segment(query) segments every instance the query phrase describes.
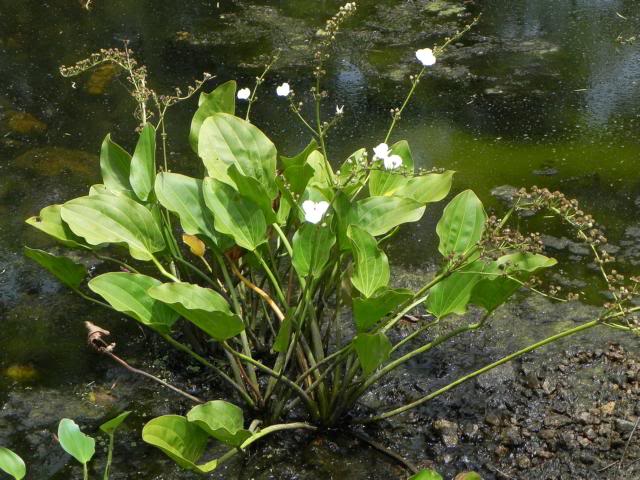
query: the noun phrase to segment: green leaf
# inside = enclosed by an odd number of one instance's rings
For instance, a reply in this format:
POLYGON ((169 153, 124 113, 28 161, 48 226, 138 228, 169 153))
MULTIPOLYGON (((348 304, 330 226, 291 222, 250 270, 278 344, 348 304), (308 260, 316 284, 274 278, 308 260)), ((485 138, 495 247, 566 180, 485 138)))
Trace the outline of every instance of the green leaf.
POLYGON ((293 266, 300 277, 304 278, 309 275, 318 276, 321 274, 331 255, 331 250, 336 241, 335 237, 330 228, 305 222, 300 227, 293 236, 292 243, 293 254, 292 261, 293 266))
POLYGON ((185 233, 192 235, 202 235, 217 243, 218 237, 213 228, 213 216, 204 201, 202 180, 175 173, 162 172, 157 175, 155 183, 155 192, 160 203, 167 209, 179 215, 181 227, 185 233))
POLYGON ((406 140, 401 140, 390 147, 391 154, 399 155, 402 159, 402 165, 396 170, 392 170, 376 169, 372 170, 370 176, 368 185, 370 196, 388 196, 395 195, 395 192, 407 183, 410 177, 404 175, 398 171, 401 171, 412 174, 414 169, 414 164, 410 148, 406 140))
POLYGON ((131 161, 131 166, 129 180, 134 192, 140 200, 147 201, 153 188, 156 171, 155 154, 156 145, 155 140, 156 135, 155 128, 148 122, 142 130, 131 161))
POLYGON ((34 216, 27 219, 26 223, 54 238, 64 245, 71 248, 88 248, 80 242, 83 240, 76 236, 63 221, 61 217, 61 211, 62 205, 52 205, 46 207, 41 210, 38 216, 34 216))
POLYGON ((228 184, 234 184, 227 172, 228 166, 235 164, 241 174, 255 179, 260 182, 271 199, 277 195, 277 188, 275 183, 276 163, 277 153, 274 144, 254 125, 240 118, 224 113, 217 113, 207 118, 201 126, 198 147, 198 153, 205 165, 210 176, 228 184))
POLYGON ((124 196, 114 196, 98 194, 74 199, 64 204, 61 210, 62 219, 66 222, 74 233, 86 239, 89 244, 94 245, 105 243, 118 243, 127 245, 132 257, 139 260, 151 260, 153 253, 163 250, 165 246, 164 240, 160 230, 152 214, 147 208, 124 196))
POLYGON ((24 478, 26 474, 26 467, 24 462, 21 457, 9 449, 4 447, 0 447, 0 470, 12 476, 16 480, 20 480, 24 478))
POLYGON ((285 170, 293 166, 301 166, 305 165, 310 154, 318 149, 318 145, 315 139, 312 139, 303 151, 292 157, 279 156, 283 167, 282 170, 285 170))
POLYGON ((175 282, 155 286, 147 291, 150 296, 166 304, 206 333, 215 340, 223 341, 235 336, 244 330, 243 322, 236 314, 232 313, 228 304, 222 296, 213 290, 184 282, 175 282))
POLYGON ((443 477, 434 470, 428 469, 424 469, 426 470, 422 470, 409 478, 409 480, 443 480, 443 477))
POLYGON ((497 275, 483 278, 477 283, 473 289, 469 303, 480 306, 491 312, 507 301, 521 286, 521 283, 531 276, 532 273, 543 268, 548 268, 557 264, 556 260, 542 255, 522 252, 506 255, 501 257, 496 261, 501 275, 497 275), (520 282, 506 276, 507 275, 514 277, 520 281, 520 282))
POLYGON ((273 347, 273 352, 283 352, 287 350, 289 346, 289 342, 291 335, 293 324, 292 318, 287 315, 281 324, 274 342, 273 347))
POLYGON ((431 288, 426 303, 427 310, 439 319, 453 313, 461 315, 465 313, 470 302, 471 295, 474 288, 479 281, 498 272, 498 265, 494 262, 489 263, 479 260, 459 270, 454 272, 431 288))
POLYGON ((388 260, 386 255, 378 246, 376 239, 364 230, 352 224, 348 229, 347 234, 352 243, 355 259, 355 268, 351 277, 351 281, 355 288, 359 290, 365 297, 370 297, 381 288, 386 287, 390 278, 390 272, 388 260))
POLYGON ((439 250, 442 255, 459 254, 464 255, 479 242, 484 231, 487 215, 481 202, 472 190, 465 190, 456 196, 445 208, 442 216, 436 227, 436 231, 440 239, 439 250))
POLYGON ((88 286, 91 290, 101 296, 116 310, 130 316, 142 324, 162 333, 168 333, 178 318, 178 314, 168 307, 150 296, 147 292, 152 287, 161 285, 160 281, 146 275, 123 272, 110 272, 98 276, 89 281, 88 286))
POLYGON ((454 479, 455 480, 482 480, 482 478, 477 472, 471 471, 469 472, 462 472, 457 475, 454 479))
POLYGON ((238 447, 253 434, 248 430, 244 429, 244 419, 242 409, 233 404, 219 400, 214 400, 192 408, 187 414, 188 421, 197 425, 210 435, 222 442, 233 447, 238 447))
POLYGON ((353 307, 354 321, 358 332, 365 332, 374 326, 381 319, 393 310, 399 305, 413 296, 413 294, 410 290, 402 289, 385 289, 368 298, 358 297, 353 297, 353 307))
POLYGON ((34 249, 25 246, 24 251, 26 256, 34 260, 61 281, 63 284, 72 289, 78 289, 80 285, 86 276, 87 272, 84 266, 76 263, 64 256, 56 256, 42 250, 34 249))
POLYGON ((103 139, 100 155, 100 166, 104 185, 109 190, 113 192, 128 192, 132 193, 133 189, 130 182, 131 160, 131 156, 120 146, 111 140, 110 134, 103 139))
POLYGON ((118 427, 121 425, 132 412, 130 411, 125 411, 108 421, 99 426, 100 430, 109 435, 113 435, 118 427))
POLYGON ((323 155, 318 151, 316 150, 311 153, 307 159, 307 164, 315 171, 308 183, 310 186, 325 187, 331 185, 335 181, 335 176, 330 165, 323 155))
POLYGON ((198 141, 200 129, 205 119, 210 116, 216 113, 227 113, 231 115, 235 115, 235 99, 237 86, 235 80, 230 80, 220 85, 210 93, 201 93, 199 99, 199 107, 192 120, 189 137, 190 144, 194 152, 198 153, 198 141))
POLYGON ((206 205, 213 212, 215 229, 220 233, 231 236, 238 245, 252 251, 266 241, 266 233, 267 227, 266 220, 262 211, 255 203, 240 194, 230 186, 220 181, 207 177, 204 181, 204 196, 206 205))
POLYGON ((365 230, 370 234, 374 236, 384 235, 397 226, 404 223, 419 221, 425 210, 424 206, 412 200, 398 197, 374 196, 357 201, 349 212, 349 223, 357 226, 365 230))
POLYGON ((368 170, 365 168, 361 168, 367 163, 367 154, 366 149, 361 148, 349 156, 342 164, 337 174, 338 182, 343 193, 352 198, 363 185, 363 182, 367 180, 368 170))
POLYGON ((303 165, 293 165, 288 167, 284 170, 283 175, 287 182, 290 191, 298 195, 302 195, 307 186, 314 175, 315 171, 309 164, 305 164, 303 165))
POLYGON ((272 207, 272 200, 260 182, 254 178, 246 176, 240 173, 236 165, 232 165, 228 167, 227 173, 234 183, 237 191, 257 205, 263 213, 268 224, 276 223, 276 217, 272 207))
POLYGON ((365 375, 369 375, 375 371, 382 363, 388 359, 392 348, 391 343, 384 333, 380 332, 375 334, 360 333, 354 338, 353 343, 362 368, 365 375))
POLYGON ((452 183, 454 171, 446 171, 442 173, 433 173, 409 178, 406 183, 397 189, 393 194, 404 198, 408 198, 422 204, 438 202, 446 197, 450 190, 452 183))
POLYGON ((88 463, 95 453, 95 440, 91 437, 81 432, 79 426, 71 419, 64 418, 60 422, 58 428, 58 439, 62 448, 69 454, 82 464, 88 463))
POLYGON ((219 462, 215 459, 200 465, 195 464, 201 458, 209 438, 208 434, 198 426, 188 421, 185 417, 176 415, 165 415, 153 419, 144 426, 142 433, 143 441, 158 448, 171 458, 181 467, 200 473, 207 473, 213 471, 217 466, 219 462))

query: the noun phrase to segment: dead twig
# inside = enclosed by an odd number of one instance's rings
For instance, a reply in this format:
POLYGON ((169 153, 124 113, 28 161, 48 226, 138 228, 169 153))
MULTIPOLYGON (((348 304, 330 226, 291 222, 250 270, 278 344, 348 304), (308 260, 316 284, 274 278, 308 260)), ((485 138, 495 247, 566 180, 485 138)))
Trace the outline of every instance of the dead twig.
POLYGON ((88 345, 98 352, 110 358, 131 372, 148 378, 170 389, 195 403, 203 404, 204 401, 178 388, 147 372, 132 366, 124 360, 113 353, 116 343, 108 343, 103 339, 111 334, 110 332, 92 323, 87 321, 85 325, 88 331, 87 338, 88 345))

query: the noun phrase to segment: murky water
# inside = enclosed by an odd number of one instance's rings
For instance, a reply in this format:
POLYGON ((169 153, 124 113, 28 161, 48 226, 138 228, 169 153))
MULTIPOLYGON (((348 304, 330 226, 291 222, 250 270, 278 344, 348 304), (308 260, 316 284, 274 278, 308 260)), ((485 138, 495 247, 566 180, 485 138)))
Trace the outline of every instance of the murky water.
MULTIPOLYGON (((540 185, 557 188, 579 198, 603 223, 615 243, 628 225, 636 223, 640 196, 640 137, 638 133, 640 89, 640 6, 635 0, 488 0, 472 2, 366 1, 344 32, 331 64, 327 113, 344 104, 346 115, 328 143, 332 158, 336 163, 361 146, 373 147, 383 139, 389 120, 388 109, 399 105, 407 88, 407 76, 416 70, 412 51, 438 41, 482 11, 483 17, 476 29, 450 50, 419 87, 415 102, 408 108, 394 137, 409 140, 419 166, 457 169, 455 189, 473 188, 491 208, 500 204, 489 194, 494 187, 540 185)), ((60 77, 57 66, 74 62, 103 47, 118 47, 126 38, 150 72, 154 87, 163 92, 188 84, 205 70, 218 76, 214 82, 235 78, 245 87, 260 70, 259 56, 283 47, 282 59, 266 84, 253 118, 286 155, 293 153, 308 141, 274 93, 276 83, 288 80, 301 95, 310 85, 308 43, 340 1, 198 1, 172 2, 92 0, 90 10, 83 9, 80 1, 0 1, 0 403, 22 389, 62 389, 87 393, 91 382, 105 373, 84 346, 81 320, 95 319, 118 328, 120 345, 135 356, 140 330, 109 317, 72 296, 21 256, 21 245, 52 246, 22 222, 44 206, 82 194, 98 177, 97 155, 102 138, 109 132, 124 146, 134 142, 132 106, 121 79, 110 80, 91 93, 89 75, 71 80, 60 77), (18 381, 3 372, 12 365, 26 366, 26 380, 18 381)), ((434 227, 439 211, 434 208, 420 224, 407 228, 391 250, 397 262, 409 269, 433 267, 434 227)), ((175 169, 194 172, 198 166, 187 145, 188 121, 196 106, 194 101, 177 106, 169 118, 170 160, 175 169)), ((8 424, 0 418, 0 440, 15 439, 8 424)), ((572 270, 585 270, 578 261, 572 270)))

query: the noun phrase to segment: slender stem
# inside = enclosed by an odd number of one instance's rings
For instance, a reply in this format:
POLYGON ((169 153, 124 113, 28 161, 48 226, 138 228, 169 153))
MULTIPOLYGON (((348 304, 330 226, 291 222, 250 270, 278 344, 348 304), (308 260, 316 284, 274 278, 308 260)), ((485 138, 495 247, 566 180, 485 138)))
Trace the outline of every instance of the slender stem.
POLYGON ((114 310, 114 308, 110 305, 106 303, 96 299, 88 295, 87 295, 80 290, 76 288, 72 288, 72 290, 82 298, 86 300, 101 306, 109 309, 114 310))
POLYGON ((170 336, 166 334, 160 334, 166 341, 179 350, 189 355, 197 361, 208 368, 212 369, 215 373, 221 377, 234 388, 251 407, 255 409, 255 403, 245 390, 242 385, 236 382, 224 372, 212 363, 189 348, 189 347, 174 339, 170 336))
POLYGON ((139 271, 130 265, 118 259, 109 256, 101 255, 95 252, 92 252, 95 257, 102 260, 106 261, 110 261, 115 263, 134 273, 140 273, 139 271))
POLYGON ((180 280, 175 276, 166 270, 154 255, 153 256, 152 254, 151 259, 161 273, 166 277, 170 279, 175 282, 180 282, 180 280))
POLYGON ((436 319, 436 320, 427 323, 416 330, 403 339, 393 346, 390 353, 392 353, 410 341, 421 333, 430 328, 438 324, 440 320, 436 319))
POLYGON ((286 235, 282 230, 280 226, 276 223, 273 223, 272 226, 277 233, 279 237, 282 241, 290 257, 293 257, 293 252, 292 247, 286 235))
POLYGON ((272 58, 270 62, 266 65, 261 75, 256 79, 256 83, 252 91, 251 97, 250 97, 246 113, 245 120, 250 122, 250 114, 251 108, 253 104, 256 100, 256 94, 259 87, 263 82, 266 75, 278 59, 279 57, 279 52, 277 52, 272 58))
POLYGON ((83 476, 84 480, 88 480, 89 479, 87 463, 83 463, 83 476))
POLYGON ((283 305, 287 306, 286 302, 286 298, 274 274, 260 253, 256 250, 254 253, 259 262, 265 271, 270 280, 279 299, 283 304, 283 305))
POLYGON ((108 480, 109 478, 109 473, 112 462, 114 445, 114 434, 113 432, 109 434, 109 441, 106 464, 103 477, 103 480, 108 480))
POLYGON ((427 67, 423 67, 421 70, 413 80, 412 85, 404 101, 399 110, 394 113, 393 116, 392 121, 385 137, 384 143, 388 143, 390 137, 397 122, 400 118, 403 111, 408 104, 415 91, 420 79, 424 73, 427 67))
POLYGON ((372 417, 366 418, 355 419, 354 423, 368 423, 385 419, 402 413, 418 406, 440 395, 469 380, 474 378, 516 358, 560 339, 586 330, 592 328, 601 324, 602 320, 600 318, 564 331, 524 348, 484 367, 460 378, 437 390, 410 403, 403 406, 372 417))
POLYGON ((273 310, 280 322, 284 321, 285 316, 281 310, 272 298, 262 289, 253 283, 245 277, 242 274, 234 263, 230 262, 231 267, 233 272, 246 286, 252 290, 262 298, 269 306, 273 310))

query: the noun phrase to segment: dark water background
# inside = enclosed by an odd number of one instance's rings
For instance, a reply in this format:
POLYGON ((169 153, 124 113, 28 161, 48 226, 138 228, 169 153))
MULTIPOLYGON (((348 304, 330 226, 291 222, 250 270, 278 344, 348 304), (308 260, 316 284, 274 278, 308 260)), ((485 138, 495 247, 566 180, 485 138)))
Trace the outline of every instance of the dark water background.
MULTIPOLYGON (((501 207, 489 192, 502 185, 529 186, 534 184, 558 188, 575 197, 602 222, 613 242, 622 238, 627 227, 637 223, 640 204, 640 143, 638 133, 640 85, 640 37, 640 3, 630 0, 492 0, 451 3, 429 12, 427 2, 384 1, 362 1, 357 15, 345 28, 329 69, 327 114, 337 105, 345 105, 345 117, 328 143, 332 158, 337 161, 362 146, 373 147, 383 139, 389 120, 388 109, 399 105, 407 88, 407 76, 417 70, 413 50, 431 45, 481 11, 483 16, 479 26, 446 54, 421 84, 393 137, 408 139, 418 166, 457 169, 455 189, 473 188, 489 207, 501 207)), ((148 67, 153 87, 161 92, 189 84, 205 70, 217 76, 208 88, 234 77, 245 87, 260 70, 259 56, 282 46, 283 58, 265 84, 253 118, 284 154, 293 154, 308 141, 282 101, 275 97, 275 85, 286 80, 301 94, 309 85, 308 42, 340 3, 332 1, 94 1, 89 12, 76 1, 0 1, 0 403, 20 390, 81 391, 102 372, 84 345, 81 320, 98 318, 118 327, 123 345, 141 343, 138 328, 123 325, 73 296, 22 257, 21 246, 48 247, 53 246, 22 222, 43 207, 84 193, 98 178, 98 147, 107 132, 130 149, 135 142, 133 106, 120 77, 107 83, 102 94, 92 95, 85 90, 89 75, 66 80, 57 73, 60 64, 71 64, 102 47, 118 47, 127 38, 141 63, 148 67), (19 134, 8 125, 8 118, 16 112, 28 112, 46 125, 46 132, 19 134), (22 383, 5 373, 12 365, 27 365, 35 377, 22 383)), ((406 228, 391 249, 393 260, 408 271, 433 269, 437 207, 417 225, 406 228)), ((195 99, 175 107, 168 119, 170 160, 174 170, 197 171, 197 161, 187 144, 188 124, 196 105, 195 99)), ((574 258, 566 269, 588 274, 588 268, 574 258)))

